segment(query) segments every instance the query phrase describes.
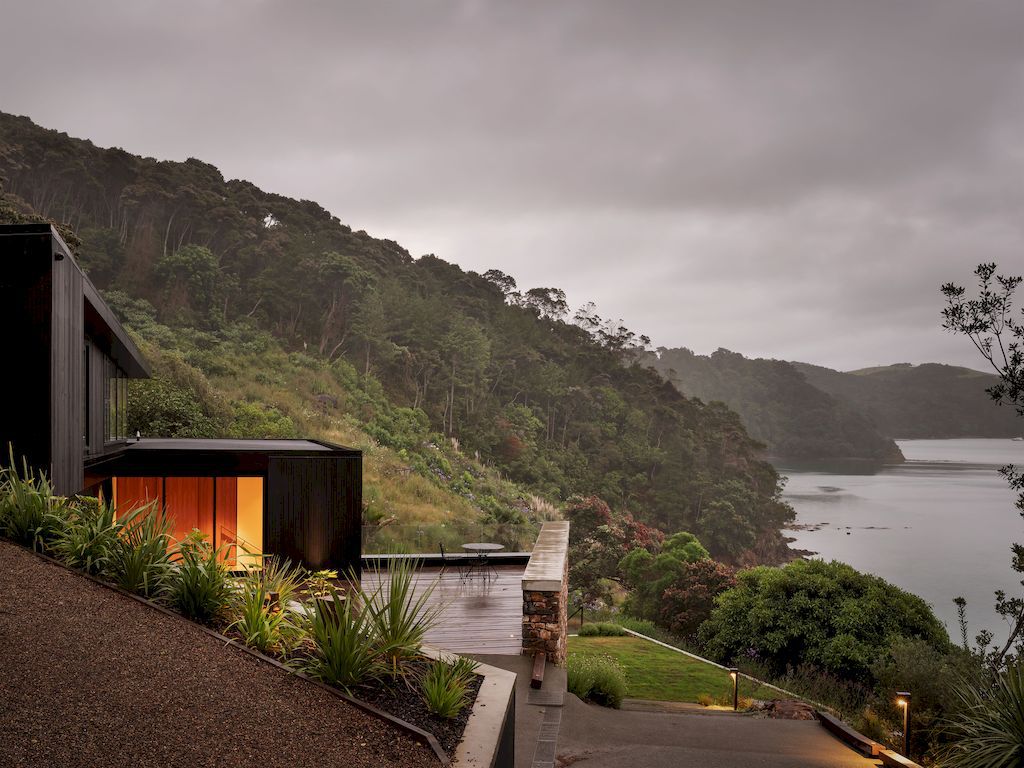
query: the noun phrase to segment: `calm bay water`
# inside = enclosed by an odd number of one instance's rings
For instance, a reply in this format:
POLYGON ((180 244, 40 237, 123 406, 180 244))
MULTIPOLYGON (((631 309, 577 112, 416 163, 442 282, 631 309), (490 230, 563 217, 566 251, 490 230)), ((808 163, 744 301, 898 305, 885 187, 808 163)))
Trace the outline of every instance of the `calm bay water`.
POLYGON ((907 460, 906 464, 868 467, 845 464, 777 465, 780 472, 789 478, 784 497, 796 509, 798 529, 787 533, 795 539, 792 547, 814 551, 819 558, 840 560, 862 571, 875 574, 929 601, 955 641, 959 634, 954 596, 967 597, 970 637, 986 626, 1005 639, 1005 625, 992 608, 994 589, 1016 594, 1022 590, 1010 567, 1010 542, 1024 542, 1024 522, 1013 505, 1014 495, 996 470, 1006 464, 1024 465, 1024 441, 985 439, 897 441, 907 460))

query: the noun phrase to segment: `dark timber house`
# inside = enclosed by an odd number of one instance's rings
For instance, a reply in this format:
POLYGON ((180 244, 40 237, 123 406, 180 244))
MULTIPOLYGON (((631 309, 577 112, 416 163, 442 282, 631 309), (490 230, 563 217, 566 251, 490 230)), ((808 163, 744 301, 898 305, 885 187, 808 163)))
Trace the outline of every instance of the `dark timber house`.
POLYGON ((47 473, 58 495, 84 493, 112 500, 120 512, 154 500, 172 522, 176 539, 197 528, 217 546, 226 545, 231 562, 246 565, 247 553, 280 555, 316 568, 359 569, 362 495, 361 452, 313 440, 136 439, 126 433, 127 379, 149 377, 148 363, 79 266, 59 234, 47 224, 0 225, 0 322, 5 330, 5 409, 0 419, 0 446, 12 445, 15 457, 47 473))

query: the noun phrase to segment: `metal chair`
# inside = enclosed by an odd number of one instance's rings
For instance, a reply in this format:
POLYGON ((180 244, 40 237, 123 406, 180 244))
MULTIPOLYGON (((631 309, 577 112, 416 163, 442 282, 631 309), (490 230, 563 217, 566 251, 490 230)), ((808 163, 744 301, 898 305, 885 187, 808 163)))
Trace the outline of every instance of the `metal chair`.
POLYGON ((439 547, 442 563, 442 568, 440 576, 443 576, 448 567, 451 565, 455 567, 459 575, 460 580, 465 580, 466 576, 466 565, 464 559, 450 556, 446 552, 443 542, 439 542, 439 547))

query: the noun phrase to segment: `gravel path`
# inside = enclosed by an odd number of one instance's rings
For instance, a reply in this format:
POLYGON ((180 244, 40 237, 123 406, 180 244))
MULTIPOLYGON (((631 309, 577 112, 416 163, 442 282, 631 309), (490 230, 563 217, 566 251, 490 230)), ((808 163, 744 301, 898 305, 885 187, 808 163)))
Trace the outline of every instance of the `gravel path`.
POLYGON ((0 766, 49 766, 71 768, 78 766, 189 768, 304 767, 439 766, 433 753, 384 722, 363 713, 310 684, 231 648, 182 621, 165 615, 0 540, 0 766))

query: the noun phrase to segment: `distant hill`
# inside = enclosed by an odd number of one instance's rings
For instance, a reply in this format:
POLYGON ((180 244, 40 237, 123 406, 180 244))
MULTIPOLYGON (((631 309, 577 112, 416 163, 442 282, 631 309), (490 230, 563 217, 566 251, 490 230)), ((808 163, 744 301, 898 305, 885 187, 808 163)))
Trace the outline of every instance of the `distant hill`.
POLYGON ((995 383, 996 376, 967 368, 931 363, 917 365, 903 364, 869 368, 845 373, 804 363, 793 363, 794 367, 815 387, 846 403, 863 415, 882 433, 897 439, 984 437, 991 438, 1015 437, 1020 434, 1021 427, 1012 410, 993 403, 984 390, 995 383))
POLYGON ((225 179, 217 168, 199 160, 161 161, 95 145, 0 112, 0 222, 43 216, 62 226, 83 268, 158 364, 153 382, 136 382, 130 393, 144 434, 165 433, 171 417, 191 429, 250 437, 310 435, 365 434, 367 513, 415 527, 468 517, 511 527, 525 521, 527 493, 558 503, 576 494, 596 495, 667 532, 694 531, 713 554, 738 562, 773 561, 788 556, 780 529, 794 513, 779 497, 779 476, 744 429, 737 413, 685 397, 653 371, 632 363, 636 334, 585 309, 573 316, 560 289, 540 286, 521 291, 512 277, 496 269, 477 275, 429 254, 415 258, 398 244, 354 229, 315 203, 268 193, 246 181, 225 179), (429 512, 399 501, 433 501, 429 512), (461 496, 461 509, 437 489, 461 496), (169 413, 171 405, 193 413, 169 413), (400 499, 399 481, 410 490, 400 499))
POLYGON ((659 371, 683 393, 707 401, 722 401, 738 413, 751 436, 763 442, 771 455, 791 459, 862 459, 880 461, 902 461, 903 457, 893 440, 883 435, 871 421, 856 411, 847 401, 813 385, 797 367, 785 361, 749 358, 722 348, 709 356, 698 355, 687 349, 661 349, 645 358, 644 362, 659 371))

